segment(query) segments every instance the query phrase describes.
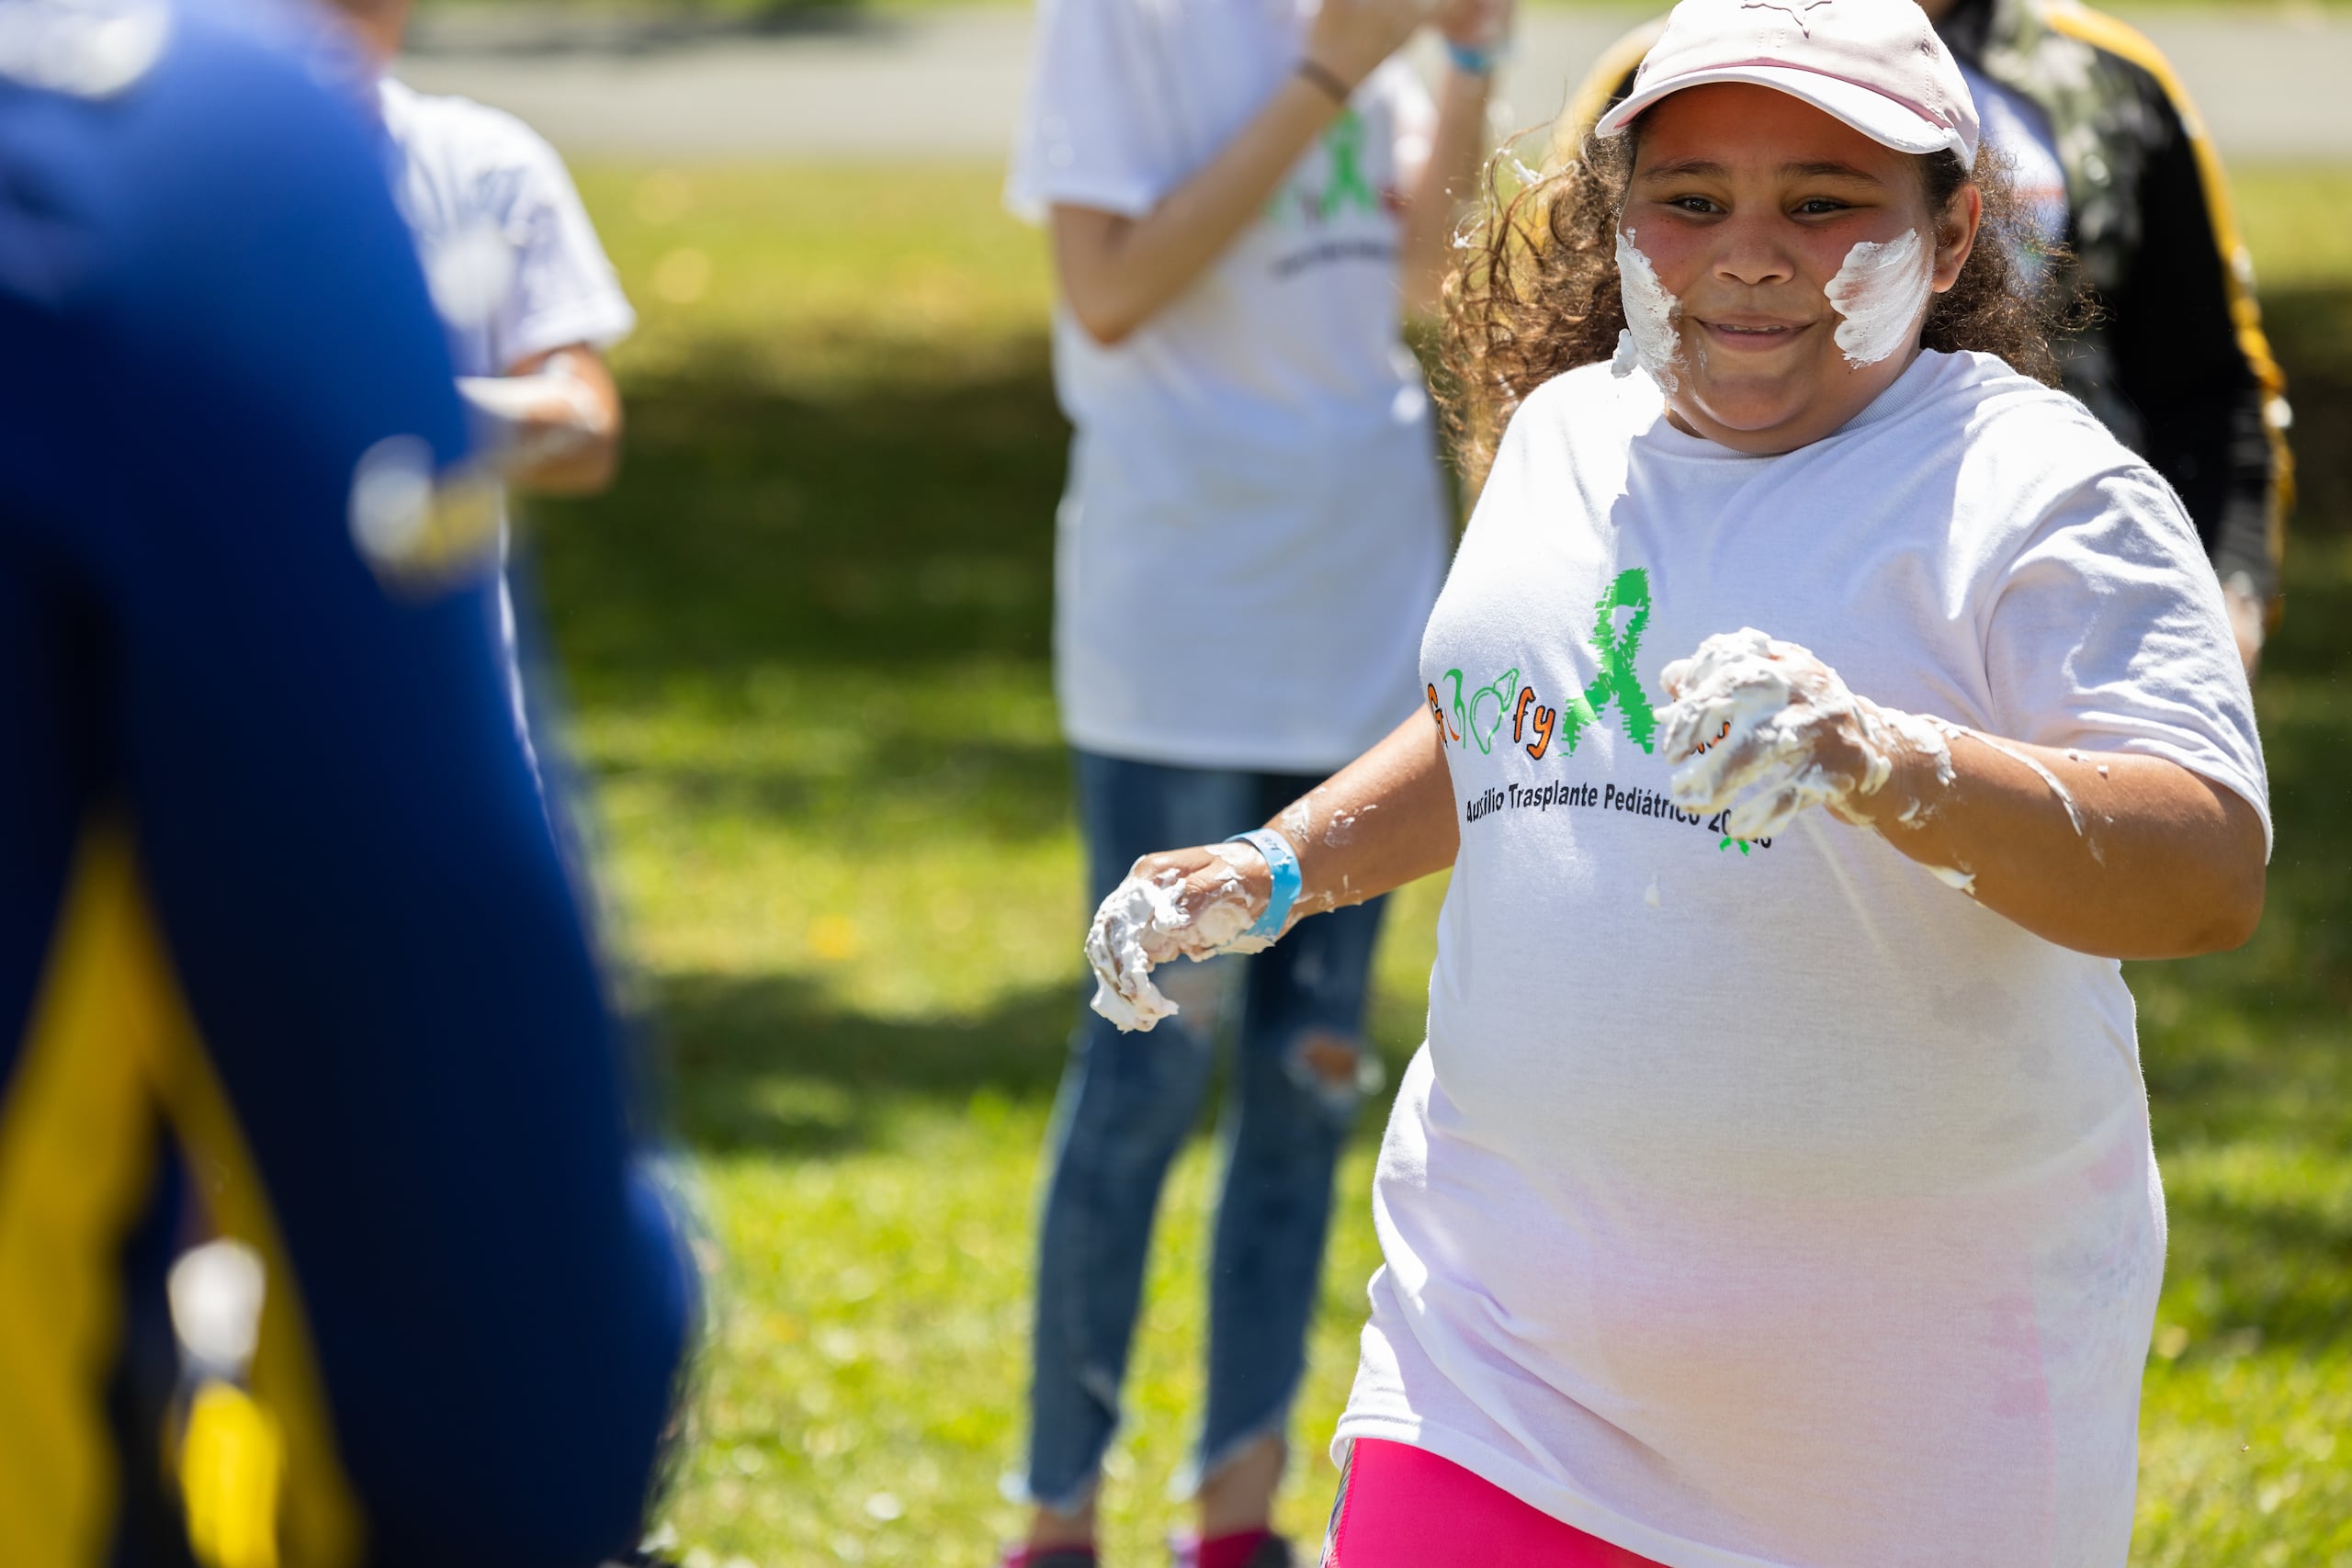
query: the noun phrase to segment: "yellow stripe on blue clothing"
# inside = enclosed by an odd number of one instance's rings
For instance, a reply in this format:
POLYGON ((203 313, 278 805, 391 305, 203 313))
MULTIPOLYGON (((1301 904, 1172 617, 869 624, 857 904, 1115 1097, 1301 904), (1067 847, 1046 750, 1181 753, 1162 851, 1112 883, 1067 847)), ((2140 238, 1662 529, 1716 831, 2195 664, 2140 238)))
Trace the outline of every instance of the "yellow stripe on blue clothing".
MULTIPOLYGON (((125 836, 110 826, 86 835, 63 901, 48 971, 0 1116, 0 1506, 10 1568, 94 1568, 104 1560, 114 1529, 121 1461, 103 1415, 105 1392, 119 1349, 122 1291, 118 1255, 152 1182, 157 1118, 167 1117, 187 1152, 214 1228, 260 1252, 271 1279, 254 1375, 254 1392, 284 1437, 287 1462, 279 1527, 285 1568, 351 1568, 362 1546, 358 1514, 341 1470, 297 1286, 249 1153, 186 1010, 160 943, 125 836)), ((130 1462, 161 1461, 158 1445, 130 1462)))
POLYGON ((43 985, 0 1112, 0 1513, 9 1561, 17 1568, 95 1568, 112 1537, 119 1481, 102 1398, 117 1354, 122 1309, 117 1255, 153 1179, 154 1110, 141 1074, 142 1045, 162 1028, 160 998, 121 962, 139 917, 127 854, 110 840, 87 852, 65 895, 43 985))

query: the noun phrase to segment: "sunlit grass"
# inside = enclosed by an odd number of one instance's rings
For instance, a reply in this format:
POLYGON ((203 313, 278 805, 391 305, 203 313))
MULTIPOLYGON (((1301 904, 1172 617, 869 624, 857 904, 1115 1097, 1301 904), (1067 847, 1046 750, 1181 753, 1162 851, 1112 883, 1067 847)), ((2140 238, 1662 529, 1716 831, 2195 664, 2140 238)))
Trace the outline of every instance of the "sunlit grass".
MULTIPOLYGON (((1043 247, 1001 211, 990 170, 586 169, 582 184, 646 322, 619 357, 634 422, 628 473, 611 497, 543 513, 538 553, 630 950, 664 1008, 673 1115, 719 1247, 715 1337, 668 1521, 693 1564, 982 1563, 1020 1518, 997 1488, 1020 1454, 1036 1161, 1078 992, 1079 866, 1047 676, 1050 529, 1065 438, 1046 375, 1043 247)), ((2352 706, 2335 671, 2352 606, 2352 549, 2341 518, 2295 557, 2292 610, 2260 694, 2280 821, 2269 919, 2244 953, 2132 972, 2173 1219, 2171 1264, 2146 1390, 2139 1562, 2151 1568, 2352 1563, 2352 706)), ((1182 1511, 1164 1497, 1198 1411, 1204 1228, 1216 1175, 1204 1140, 1171 1181, 1109 1499, 1111 1564, 1151 1563, 1182 1511)), ((2352 370, 2352 263, 2314 190, 2352 196, 2352 176, 2294 171, 2240 179, 2247 222, 2308 427, 2335 430, 2352 370)), ((1348 1156, 1283 1525, 1312 1537, 1333 1481, 1320 1452, 1346 1392, 1374 1247, 1366 1214, 1375 1104, 1348 1156)), ((1381 955, 1374 1030, 1393 1073, 1418 1040, 1437 888, 1404 896, 1381 955)))

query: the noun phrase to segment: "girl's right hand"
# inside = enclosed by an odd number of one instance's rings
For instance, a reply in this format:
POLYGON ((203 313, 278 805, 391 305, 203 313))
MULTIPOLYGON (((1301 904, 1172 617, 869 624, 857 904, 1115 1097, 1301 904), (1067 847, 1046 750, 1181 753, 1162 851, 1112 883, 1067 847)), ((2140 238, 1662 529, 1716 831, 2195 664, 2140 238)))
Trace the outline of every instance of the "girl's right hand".
POLYGON ((1419 28, 1431 19, 1439 8, 1438 0, 1322 0, 1309 29, 1306 57, 1352 85, 1359 83, 1406 43, 1419 28))
POLYGON ((1223 953, 1260 951, 1270 943, 1244 934, 1266 908, 1272 894, 1272 874, 1262 855, 1248 843, 1226 843, 1150 854, 1137 861, 1125 880, 1102 903, 1088 936, 1085 952, 1099 982, 1092 1008, 1124 1031, 1147 1031, 1179 1010, 1150 981, 1152 966, 1181 957, 1197 961, 1223 953))

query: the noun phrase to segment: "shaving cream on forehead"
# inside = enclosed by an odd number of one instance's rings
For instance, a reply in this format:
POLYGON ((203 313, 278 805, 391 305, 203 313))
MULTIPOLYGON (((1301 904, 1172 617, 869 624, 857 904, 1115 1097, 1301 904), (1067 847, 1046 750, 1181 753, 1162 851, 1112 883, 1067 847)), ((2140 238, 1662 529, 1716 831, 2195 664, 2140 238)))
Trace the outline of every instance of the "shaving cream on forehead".
POLYGON ((1906 344, 1932 292, 1933 254, 1915 230, 1892 242, 1856 243, 1825 290, 1829 303, 1844 319, 1837 328, 1834 340, 1850 366, 1860 367, 1881 362, 1906 344))
POLYGON ((1621 337, 1611 368, 1619 378, 1629 374, 1637 362, 1668 396, 1675 392, 1679 385, 1679 343, 1676 324, 1680 302, 1664 287, 1645 254, 1634 245, 1634 231, 1620 227, 1616 238, 1615 254, 1627 326, 1621 337))

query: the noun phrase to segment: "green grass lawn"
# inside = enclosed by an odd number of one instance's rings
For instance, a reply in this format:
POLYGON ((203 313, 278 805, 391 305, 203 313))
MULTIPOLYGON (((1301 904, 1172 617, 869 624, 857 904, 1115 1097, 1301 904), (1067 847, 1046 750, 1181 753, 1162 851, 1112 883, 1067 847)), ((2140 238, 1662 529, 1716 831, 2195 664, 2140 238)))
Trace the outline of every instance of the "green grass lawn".
MULTIPOLYGON (((660 1006, 673 1063, 672 1108, 715 1238, 715 1338, 667 1520, 692 1568, 801 1568, 841 1562, 980 1565, 1020 1517, 998 1491, 1020 1445, 1035 1162, 1079 987, 1080 877, 1046 670, 1049 533, 1063 457, 1042 328, 1047 296, 1039 241, 1000 214, 988 171, 585 170, 582 187, 646 321, 619 357, 633 421, 628 472, 608 498, 539 512, 540 577, 596 791, 623 935, 660 1006)), ((2278 346, 2292 368, 2307 476, 2286 622, 2260 690, 2279 829, 2267 920, 2242 953, 2132 971, 2172 1217, 2171 1263, 2147 1384, 2138 1561, 2150 1568, 2352 1564, 2352 694, 2337 673, 2352 592, 2352 243, 2343 224, 2352 172, 2271 170, 2242 181, 2278 346)), ((1107 1509, 1112 1563, 1148 1563, 1181 1511, 1165 1497, 1196 1410, 1209 1150, 1186 1156, 1170 1190, 1107 1509)), ((1344 1395, 1374 1250, 1365 1192, 1381 1107, 1372 1107, 1348 1160, 1283 1524, 1311 1537, 1334 1480, 1321 1451, 1344 1395)), ((1402 895, 1381 960, 1374 1031, 1394 1075, 1417 1043, 1437 887, 1402 895)))

